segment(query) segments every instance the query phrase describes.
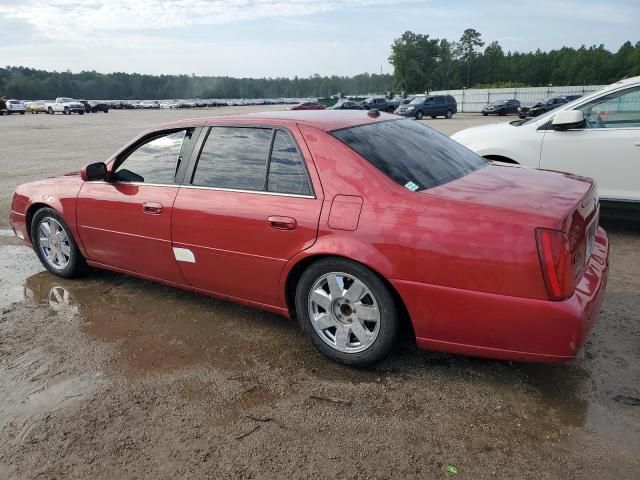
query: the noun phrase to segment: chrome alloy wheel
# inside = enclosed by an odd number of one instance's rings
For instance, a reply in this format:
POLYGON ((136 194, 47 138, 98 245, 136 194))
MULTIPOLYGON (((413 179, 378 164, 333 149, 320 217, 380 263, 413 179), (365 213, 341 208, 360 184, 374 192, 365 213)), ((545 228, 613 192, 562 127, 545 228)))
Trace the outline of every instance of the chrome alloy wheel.
POLYGON ((71 247, 68 235, 57 219, 50 217, 43 218, 38 227, 38 245, 43 256, 47 263, 55 269, 61 270, 65 268, 69 263, 71 255, 71 247))
POLYGON ((380 325, 380 312, 377 301, 367 286, 355 277, 346 273, 330 272, 320 277, 311 288, 309 295, 308 308, 312 326, 323 341, 336 350, 347 353, 356 353, 364 351, 372 345, 378 336, 380 325))

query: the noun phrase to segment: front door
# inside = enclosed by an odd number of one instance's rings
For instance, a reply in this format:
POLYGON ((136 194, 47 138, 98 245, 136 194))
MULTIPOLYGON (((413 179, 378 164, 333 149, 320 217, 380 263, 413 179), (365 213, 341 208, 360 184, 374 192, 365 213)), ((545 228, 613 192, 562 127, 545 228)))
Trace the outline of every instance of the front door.
POLYGON ((178 283, 184 283, 175 259, 171 244, 171 219, 173 206, 178 190, 176 174, 185 150, 189 143, 193 132, 185 129, 156 134, 135 145, 113 163, 109 181, 85 182, 79 194, 77 206, 77 221, 79 233, 89 260, 128 271, 142 274, 158 279, 178 283))
POLYGON ((311 246, 316 240, 322 200, 320 189, 313 188, 303 156, 293 136, 287 130, 266 128, 213 126, 189 175, 176 198, 173 215, 173 240, 182 273, 189 284, 203 290, 268 305, 278 305, 278 289, 281 273, 286 262, 297 253, 311 246))
POLYGON ((583 112, 586 122, 585 128, 565 131, 547 130, 544 136, 541 153, 540 168, 564 171, 593 178, 597 181, 600 197, 604 199, 619 200, 640 200, 640 88, 636 87, 605 95, 575 109, 583 112))

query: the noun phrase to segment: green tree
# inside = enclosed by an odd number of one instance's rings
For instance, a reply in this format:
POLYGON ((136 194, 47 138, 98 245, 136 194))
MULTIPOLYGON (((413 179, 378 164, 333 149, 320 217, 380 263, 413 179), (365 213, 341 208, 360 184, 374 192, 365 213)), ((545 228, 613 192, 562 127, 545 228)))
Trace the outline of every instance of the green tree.
POLYGON ((481 34, 473 28, 467 28, 463 33, 459 40, 459 47, 460 57, 467 63, 467 87, 471 86, 470 83, 471 61, 475 58, 477 49, 485 45, 481 38, 481 34))

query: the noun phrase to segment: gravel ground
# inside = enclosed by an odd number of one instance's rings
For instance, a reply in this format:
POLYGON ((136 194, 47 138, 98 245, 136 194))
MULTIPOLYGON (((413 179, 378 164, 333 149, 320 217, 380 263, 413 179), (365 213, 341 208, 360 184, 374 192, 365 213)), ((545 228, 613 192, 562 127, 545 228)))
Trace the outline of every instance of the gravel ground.
MULTIPOLYGON (((145 127, 173 119, 234 112, 242 109, 222 108, 208 111, 113 111, 106 115, 63 116, 27 115, 0 118, 3 149, 0 154, 0 479, 57 478, 134 479, 145 478, 405 478, 631 479, 640 477, 640 407, 614 401, 615 396, 640 397, 640 231, 634 226, 606 223, 611 239, 611 274, 606 301, 592 337, 577 359, 562 365, 531 365, 475 359, 420 351, 406 338, 388 360, 369 370, 351 370, 324 359, 308 345, 294 322, 263 312, 112 273, 95 271, 86 280, 61 280, 44 271, 32 251, 18 242, 8 229, 9 196, 17 183, 69 171, 105 158, 145 127), (445 473, 448 465, 456 466, 458 474, 445 473)), ((472 125, 505 119, 458 114, 453 120, 428 120, 429 124, 449 134, 472 125)))

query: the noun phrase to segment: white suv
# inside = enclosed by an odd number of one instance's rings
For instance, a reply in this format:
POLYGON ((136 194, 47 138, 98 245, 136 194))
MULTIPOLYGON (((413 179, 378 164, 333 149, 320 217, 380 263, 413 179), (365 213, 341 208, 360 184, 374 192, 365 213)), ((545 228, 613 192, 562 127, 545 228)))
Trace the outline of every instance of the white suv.
POLYGON ((640 76, 617 82, 587 96, 580 98, 538 117, 501 124, 470 128, 454 134, 452 138, 472 150, 490 160, 514 163, 532 167, 568 172, 596 179, 601 199, 621 213, 640 211, 640 76))

